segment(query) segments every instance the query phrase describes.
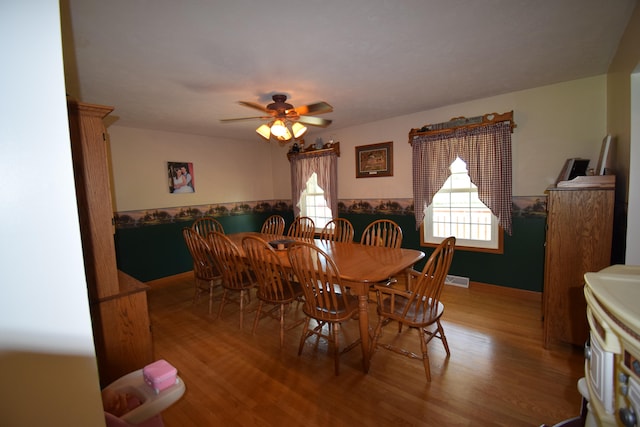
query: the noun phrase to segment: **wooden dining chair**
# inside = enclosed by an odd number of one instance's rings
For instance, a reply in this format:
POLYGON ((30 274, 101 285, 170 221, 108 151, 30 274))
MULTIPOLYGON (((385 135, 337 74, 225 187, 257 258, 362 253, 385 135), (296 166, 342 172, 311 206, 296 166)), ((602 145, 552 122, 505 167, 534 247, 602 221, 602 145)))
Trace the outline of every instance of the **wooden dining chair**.
POLYGON ((313 239, 315 234, 315 224, 312 218, 302 216, 304 217, 296 217, 288 229, 287 236, 308 239, 313 239))
POLYGON ((327 223, 320 234, 320 239, 339 242, 352 242, 354 237, 354 228, 350 221, 344 218, 335 218, 327 223))
POLYGON ((218 318, 222 318, 222 313, 225 306, 228 302, 235 302, 239 304, 240 308, 240 329, 243 329, 243 320, 246 307, 246 304, 250 302, 250 290, 256 286, 255 281, 247 263, 242 256, 238 247, 224 234, 220 232, 214 231, 208 234, 208 239, 214 252, 218 267, 222 275, 222 281, 223 293, 218 314, 218 318), (240 296, 236 299, 230 298, 229 293, 238 293, 240 296))
POLYGON ((388 219, 380 219, 369 224, 365 229, 361 237, 361 244, 372 246, 381 246, 393 248, 401 248, 403 234, 402 230, 396 222, 388 219))
POLYGON ((214 259, 214 254, 206 239, 202 237, 192 228, 183 228, 183 237, 193 261, 193 265, 195 288, 194 298, 193 303, 195 304, 203 292, 208 292, 209 296, 209 313, 211 315, 214 290, 217 287, 221 287, 222 276, 214 259))
POLYGON ((277 253, 268 242, 256 236, 248 236, 243 238, 242 243, 243 249, 257 283, 257 291, 258 305, 252 331, 254 335, 259 322, 263 317, 269 316, 280 321, 280 347, 284 347, 284 332, 301 324, 306 319, 302 318, 285 326, 285 314, 290 308, 292 303, 302 300, 303 292, 300 284, 290 279, 290 275, 285 269, 277 253), (269 310, 262 312, 265 304, 274 306, 269 310))
POLYGON ((212 217, 208 216, 205 216, 200 218, 196 219, 192 225, 192 229, 196 231, 198 234, 204 238, 207 238, 208 234, 212 231, 216 231, 224 233, 224 229, 222 225, 219 221, 212 217))
POLYGON ((299 241, 290 245, 288 249, 288 255, 294 274, 302 286, 304 297, 303 310, 306 316, 299 346, 298 355, 301 355, 306 339, 313 335, 326 338, 329 343, 329 349, 333 348, 335 374, 339 375, 339 359, 340 355, 354 348, 361 342, 359 338, 341 350, 339 344, 339 334, 341 322, 356 318, 358 313, 358 301, 357 297, 349 293, 341 280, 339 271, 333 259, 326 253, 311 243, 299 241), (312 329, 308 326, 311 319, 316 320, 317 326, 312 329), (323 334, 323 329, 325 325, 329 326, 327 332, 323 334))
MULTIPOLYGON (((361 244, 372 246, 380 246, 392 248, 401 248, 403 234, 402 230, 396 222, 388 219, 381 219, 371 222, 365 229, 361 237, 361 244)), ((398 277, 391 277, 383 281, 389 284, 398 282, 398 277)), ((405 283, 409 281, 409 274, 408 272, 404 274, 405 283)), ((369 299, 373 298, 373 290, 369 293, 372 295, 369 299)))
POLYGON ((431 377, 427 345, 434 337, 441 339, 448 358, 450 351, 442 325, 440 320, 444 311, 444 306, 440 299, 441 294, 453 257, 455 246, 456 237, 450 237, 443 240, 430 256, 421 273, 411 269, 412 280, 407 290, 380 285, 375 285, 377 300, 378 321, 375 330, 372 345, 372 356, 378 346, 398 353, 408 357, 422 360, 427 381, 431 381, 431 377), (412 352, 387 343, 380 343, 381 329, 391 321, 398 321, 398 333, 402 333, 402 326, 406 325, 409 329, 416 329, 419 335, 422 355, 418 355, 412 352))
POLYGON ((272 215, 266 219, 263 224, 261 230, 261 234, 267 234, 280 236, 284 235, 285 225, 285 221, 283 217, 279 215, 272 215))

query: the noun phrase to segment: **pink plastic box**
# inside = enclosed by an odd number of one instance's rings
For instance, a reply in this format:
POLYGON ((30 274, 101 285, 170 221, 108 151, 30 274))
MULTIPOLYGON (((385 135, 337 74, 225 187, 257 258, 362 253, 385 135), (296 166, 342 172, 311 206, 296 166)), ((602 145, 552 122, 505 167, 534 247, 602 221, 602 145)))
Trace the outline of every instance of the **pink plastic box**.
POLYGON ((166 389, 175 384, 177 379, 177 369, 165 360, 163 358, 148 365, 143 368, 143 375, 145 383, 154 389, 156 393, 166 389))

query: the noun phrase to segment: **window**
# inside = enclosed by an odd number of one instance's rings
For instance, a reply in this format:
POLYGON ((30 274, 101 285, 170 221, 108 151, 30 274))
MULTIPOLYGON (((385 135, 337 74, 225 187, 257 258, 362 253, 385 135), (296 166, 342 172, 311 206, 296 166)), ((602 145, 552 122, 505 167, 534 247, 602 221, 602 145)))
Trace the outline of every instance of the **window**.
MULTIPOLYGON (((511 133, 514 127, 512 111, 502 114, 494 113, 476 117, 473 124, 459 125, 454 126, 447 122, 410 130, 409 137, 412 148, 413 185, 416 229, 421 228, 421 243, 428 245, 437 240, 434 235, 434 215, 445 211, 445 216, 441 221, 446 230, 457 236, 456 246, 463 249, 497 253, 503 253, 503 233, 512 234, 512 170, 511 133), (491 211, 490 239, 482 233, 488 229, 479 210, 485 207, 491 211), (458 157, 463 160, 468 171, 451 173, 451 167, 458 157), (461 214, 457 210, 460 204, 466 205, 466 219, 457 219, 461 214), (483 203, 471 201, 477 198, 483 203), (438 198, 434 205, 434 198, 437 194, 438 198), (467 183, 461 185, 458 180, 467 183)), ((435 234, 444 233, 436 227, 435 234)))
POLYGON ((450 166, 451 174, 437 193, 433 196, 433 202, 425 210, 423 229, 423 243, 432 244, 438 244, 445 238, 452 235, 456 237, 456 246, 501 251, 501 231, 496 217, 492 213, 489 208, 479 200, 477 186, 472 183, 467 170, 466 163, 458 157, 450 166))
POLYGON ((337 163, 339 152, 339 143, 336 143, 332 148, 288 155, 291 167, 292 204, 295 216, 308 216, 314 220, 317 232, 321 232, 322 228, 332 217, 332 212, 337 214, 338 210, 337 187, 337 163))
POLYGON ((313 219, 316 228, 316 232, 320 232, 328 222, 332 220, 332 214, 331 210, 327 205, 323 189, 317 184, 317 175, 315 171, 307 181, 305 190, 303 191, 299 202, 300 212, 300 216, 307 216, 313 219))

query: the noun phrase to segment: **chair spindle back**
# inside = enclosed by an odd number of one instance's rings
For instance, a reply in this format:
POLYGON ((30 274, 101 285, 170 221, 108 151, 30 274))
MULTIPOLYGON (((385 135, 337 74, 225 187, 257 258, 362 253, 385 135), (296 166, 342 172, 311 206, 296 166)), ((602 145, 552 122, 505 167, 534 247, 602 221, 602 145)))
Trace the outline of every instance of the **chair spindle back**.
POLYGON ((373 222, 366 227, 361 238, 361 244, 372 246, 382 246, 392 248, 401 248, 402 240, 403 235, 402 230, 398 224, 391 220, 385 219, 381 219, 373 222))

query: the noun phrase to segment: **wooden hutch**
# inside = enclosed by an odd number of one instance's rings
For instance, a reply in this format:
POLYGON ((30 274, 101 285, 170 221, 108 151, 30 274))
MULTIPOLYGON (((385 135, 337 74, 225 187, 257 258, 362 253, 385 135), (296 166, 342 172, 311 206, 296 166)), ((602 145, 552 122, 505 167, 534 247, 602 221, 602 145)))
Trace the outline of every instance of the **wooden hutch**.
POLYGON ((544 338, 544 346, 549 347, 552 343, 563 342, 583 346, 588 336, 589 330, 586 314, 586 302, 584 294, 585 273, 598 271, 610 265, 612 244, 615 176, 582 176, 570 181, 561 181, 555 186, 548 188, 547 219, 543 300, 544 338))

